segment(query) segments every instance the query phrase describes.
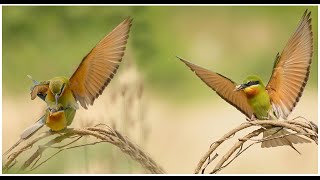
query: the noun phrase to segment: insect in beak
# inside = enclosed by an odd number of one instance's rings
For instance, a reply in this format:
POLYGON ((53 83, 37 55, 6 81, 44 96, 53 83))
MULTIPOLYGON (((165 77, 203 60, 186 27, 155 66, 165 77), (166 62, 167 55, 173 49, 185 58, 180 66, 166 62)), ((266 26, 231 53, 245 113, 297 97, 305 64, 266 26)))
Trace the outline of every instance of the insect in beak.
POLYGON ((247 87, 249 86, 246 84, 239 84, 241 85, 237 85, 233 91, 238 91, 246 88, 247 87))

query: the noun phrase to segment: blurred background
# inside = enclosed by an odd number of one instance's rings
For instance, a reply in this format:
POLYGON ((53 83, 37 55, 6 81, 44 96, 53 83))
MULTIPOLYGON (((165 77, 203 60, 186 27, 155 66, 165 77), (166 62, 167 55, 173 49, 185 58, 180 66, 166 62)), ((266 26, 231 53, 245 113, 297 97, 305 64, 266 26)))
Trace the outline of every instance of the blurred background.
MULTIPOLYGON (((169 173, 193 173, 198 162, 212 143, 227 132, 245 121, 245 116, 219 97, 174 56, 178 55, 206 68, 224 75, 239 83, 249 74, 259 74, 266 84, 271 74, 274 59, 277 53, 282 51, 286 43, 295 30, 306 8, 311 11, 314 39, 314 53, 310 77, 302 98, 288 119, 301 116, 318 123, 317 101, 318 97, 318 10, 317 6, 308 7, 290 6, 228 6, 178 7, 106 6, 32 7, 2 7, 2 76, 2 97, 2 152, 6 150, 19 139, 20 133, 44 114, 45 104, 38 98, 31 102, 29 89, 33 83, 25 76, 29 74, 35 79, 41 81, 57 76, 65 76, 70 77, 82 59, 94 46, 101 39, 128 16, 134 18, 125 55, 119 71, 103 93, 88 110, 79 109, 71 127, 81 127, 103 123, 108 124, 126 135, 142 148, 169 173)), ((318 147, 313 143, 296 146, 303 155, 299 155, 289 147, 280 147, 269 149, 261 149, 259 145, 253 146, 220 173, 317 173, 318 165, 318 147)), ((38 169, 33 173, 146 173, 141 167, 117 149, 108 144, 99 145, 65 151, 52 159, 38 169)), ((228 150, 230 143, 224 146, 221 150, 228 150)), ((47 126, 41 131, 48 131, 47 126)), ((50 152, 43 155, 50 156, 50 152)))

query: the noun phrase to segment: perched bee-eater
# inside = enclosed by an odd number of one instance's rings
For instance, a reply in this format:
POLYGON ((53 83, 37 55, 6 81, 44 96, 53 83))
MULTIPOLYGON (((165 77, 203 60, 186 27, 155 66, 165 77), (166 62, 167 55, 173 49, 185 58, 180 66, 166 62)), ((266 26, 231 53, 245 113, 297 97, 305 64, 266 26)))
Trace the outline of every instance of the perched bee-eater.
POLYGON ((39 83, 33 80, 35 84, 31 89, 31 100, 35 99, 37 96, 44 100, 47 104, 47 111, 44 123, 53 131, 59 131, 65 128, 72 123, 76 111, 79 107, 76 101, 79 101, 82 107, 86 109, 88 105, 93 105, 95 99, 99 97, 116 73, 125 51, 126 46, 132 21, 132 19, 127 18, 112 31, 107 35, 85 56, 76 70, 70 78, 64 77, 55 77, 49 80, 45 81, 39 83))
POLYGON ((53 131, 59 131, 64 129, 71 124, 74 118, 76 111, 79 107, 77 103, 78 100, 83 108, 87 109, 87 105, 93 105, 94 101, 104 90, 116 73, 125 51, 130 29, 132 22, 132 18, 127 18, 107 35, 85 56, 76 70, 70 78, 64 77, 55 77, 49 80, 41 82, 37 82, 28 76, 33 81, 34 85, 31 89, 31 99, 33 100, 38 96, 47 103, 47 107, 46 114, 39 119, 36 123, 24 130, 20 136, 20 140, 7 151, 3 154, 5 155, 8 153, 22 141, 29 138, 45 124, 53 131))
MULTIPOLYGON (((281 54, 277 53, 271 77, 266 87, 260 78, 255 75, 248 76, 242 83, 238 85, 233 81, 218 73, 213 72, 198 66, 179 57, 178 58, 183 62, 203 81, 218 94, 218 95, 247 116, 248 120, 271 120, 286 119, 298 102, 306 85, 309 75, 311 62, 313 51, 313 37, 310 14, 306 10, 295 32, 290 38, 281 54)), ((288 145, 294 148, 292 144, 301 143, 309 143, 310 141, 296 135, 288 135, 281 138, 276 138, 262 142, 261 147, 271 147, 288 145)), ((284 129, 272 128, 267 130, 263 133, 263 137, 277 137, 290 133, 284 129)))

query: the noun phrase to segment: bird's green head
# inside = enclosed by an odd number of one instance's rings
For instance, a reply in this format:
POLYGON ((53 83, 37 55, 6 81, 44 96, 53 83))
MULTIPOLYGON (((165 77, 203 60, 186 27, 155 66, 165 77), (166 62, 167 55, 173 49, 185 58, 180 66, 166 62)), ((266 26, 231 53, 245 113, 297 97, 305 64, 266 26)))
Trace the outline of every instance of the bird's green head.
POLYGON ((56 77, 58 78, 54 78, 50 80, 49 87, 50 90, 54 96, 56 101, 56 104, 58 104, 58 100, 59 98, 63 93, 67 85, 68 80, 66 78, 60 77, 56 77))
POLYGON ((241 84, 237 86, 236 85, 235 91, 239 91, 242 90, 247 93, 250 93, 254 91, 258 90, 262 88, 266 88, 265 87, 260 77, 255 75, 250 75, 252 76, 248 76, 243 82, 243 84, 241 84))

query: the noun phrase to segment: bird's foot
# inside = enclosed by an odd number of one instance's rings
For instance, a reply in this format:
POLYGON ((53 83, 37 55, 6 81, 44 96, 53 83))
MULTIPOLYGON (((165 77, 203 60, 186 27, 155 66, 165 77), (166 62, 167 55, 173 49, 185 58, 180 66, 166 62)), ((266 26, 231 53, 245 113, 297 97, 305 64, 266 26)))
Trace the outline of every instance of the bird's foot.
POLYGON ((256 117, 253 115, 252 114, 251 118, 246 117, 246 120, 249 122, 256 120, 256 117))
POLYGON ((49 133, 54 134, 57 132, 51 129, 49 129, 49 133))
POLYGON ((53 134, 57 134, 61 136, 61 135, 65 134, 64 133, 67 129, 67 127, 64 128, 60 130, 56 131, 55 131, 51 129, 50 128, 49 133, 53 134))

